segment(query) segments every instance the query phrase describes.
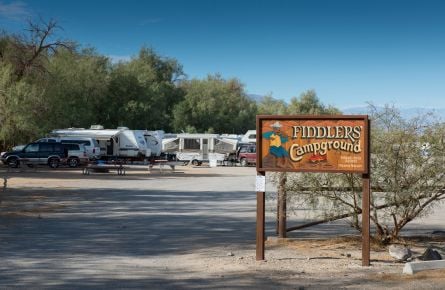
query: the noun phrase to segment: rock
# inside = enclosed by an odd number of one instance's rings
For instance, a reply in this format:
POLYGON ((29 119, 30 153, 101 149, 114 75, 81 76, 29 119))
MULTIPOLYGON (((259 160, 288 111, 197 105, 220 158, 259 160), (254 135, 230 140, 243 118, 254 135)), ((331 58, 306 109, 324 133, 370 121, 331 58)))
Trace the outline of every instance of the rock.
POLYGON ((234 256, 234 253, 230 252, 229 253, 228 251, 227 256, 234 256))
POLYGON ((425 261, 438 260, 442 260, 442 257, 439 252, 435 250, 430 247, 428 247, 425 251, 419 258, 420 260, 425 261))
POLYGON ((405 261, 412 256, 411 250, 408 248, 404 246, 396 245, 390 245, 389 248, 389 254, 394 258, 399 261, 405 261))
POLYGON ((434 261, 430 261, 410 262, 405 264, 403 271, 404 274, 409 274, 411 275, 421 271, 428 270, 445 269, 445 260, 439 260, 434 261))

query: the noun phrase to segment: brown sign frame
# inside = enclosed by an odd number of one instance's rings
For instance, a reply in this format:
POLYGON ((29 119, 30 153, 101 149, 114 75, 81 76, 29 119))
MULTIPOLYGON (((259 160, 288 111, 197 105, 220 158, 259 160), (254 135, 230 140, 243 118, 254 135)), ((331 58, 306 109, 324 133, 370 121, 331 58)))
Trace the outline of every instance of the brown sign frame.
POLYGON ((369 172, 369 153, 368 155, 369 134, 368 130, 369 124, 368 115, 332 115, 334 116, 326 115, 317 116, 311 115, 293 115, 287 116, 265 115, 257 115, 257 122, 257 171, 293 172, 320 172, 343 173, 356 173, 365 174, 369 172), (362 149, 363 147, 363 152, 361 152, 361 156, 363 156, 363 170, 356 170, 352 169, 348 170, 336 169, 304 168, 298 169, 269 167, 263 166, 263 145, 264 139, 262 135, 263 129, 263 121, 286 121, 305 122, 307 121, 322 122, 326 121, 331 122, 349 122, 358 121, 363 123, 363 144, 359 144, 362 149))
MULTIPOLYGON (((370 199, 371 195, 370 184, 370 131, 371 125, 367 115, 296 115, 258 115, 256 119, 257 143, 257 176, 265 177, 266 171, 285 172, 317 172, 340 173, 357 173, 362 174, 362 188, 363 192, 362 203, 362 266, 370 266, 370 199), (363 170, 340 170, 336 169, 332 170, 324 171, 319 168, 312 169, 310 168, 298 169, 292 168, 262 167, 262 151, 263 147, 262 128, 262 120, 272 121, 275 120, 280 121, 291 120, 302 121, 353 121, 355 120, 363 122, 364 136, 362 148, 363 148, 363 170)), ((256 213, 257 217, 256 240, 256 260, 265 260, 265 191, 256 191, 257 205, 256 213)), ((280 226, 284 232, 279 234, 281 238, 285 236, 286 229, 280 226)), ((285 208, 278 211, 278 215, 282 214, 285 208)), ((277 218, 285 220, 285 216, 277 218)), ((284 205, 278 205, 281 209, 284 205)))

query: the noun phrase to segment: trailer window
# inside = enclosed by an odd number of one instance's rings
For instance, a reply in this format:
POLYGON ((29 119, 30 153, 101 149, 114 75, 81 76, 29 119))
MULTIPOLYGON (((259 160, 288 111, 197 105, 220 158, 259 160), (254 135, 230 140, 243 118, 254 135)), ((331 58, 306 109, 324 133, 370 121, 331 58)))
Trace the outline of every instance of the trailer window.
POLYGON ((200 148, 200 139, 184 139, 184 149, 187 150, 199 150, 200 148))

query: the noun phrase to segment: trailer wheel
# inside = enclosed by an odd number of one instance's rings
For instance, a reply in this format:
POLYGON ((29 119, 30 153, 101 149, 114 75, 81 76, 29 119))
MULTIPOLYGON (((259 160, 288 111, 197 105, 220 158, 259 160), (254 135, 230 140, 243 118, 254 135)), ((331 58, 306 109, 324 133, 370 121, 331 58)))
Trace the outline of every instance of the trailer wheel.
POLYGON ((196 159, 192 160, 192 165, 195 166, 199 166, 200 164, 201 163, 197 160, 196 159))

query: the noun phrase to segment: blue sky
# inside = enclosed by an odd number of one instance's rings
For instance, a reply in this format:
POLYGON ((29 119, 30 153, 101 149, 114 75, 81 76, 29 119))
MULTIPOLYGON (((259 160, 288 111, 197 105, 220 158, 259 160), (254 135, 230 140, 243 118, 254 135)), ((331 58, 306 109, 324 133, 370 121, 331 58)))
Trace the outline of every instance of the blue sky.
POLYGON ((276 98, 288 100, 308 89, 314 89, 323 103, 345 108, 365 105, 368 101, 376 105, 393 104, 401 108, 414 107, 445 108, 445 1, 399 1, 395 0, 353 1, 342 0, 268 1, 217 0, 213 1, 138 1, 134 0, 120 1, 57 1, 41 0, 14 1, 0 0, 0 28, 13 32, 24 31, 26 18, 54 19, 65 29, 58 33, 65 38, 74 40, 85 46, 95 47, 99 53, 118 59, 127 59, 136 54, 143 45, 152 47, 161 55, 178 59, 189 78, 202 78, 209 74, 220 73, 224 78, 237 77, 244 85, 248 93, 261 95, 270 94, 276 98))

